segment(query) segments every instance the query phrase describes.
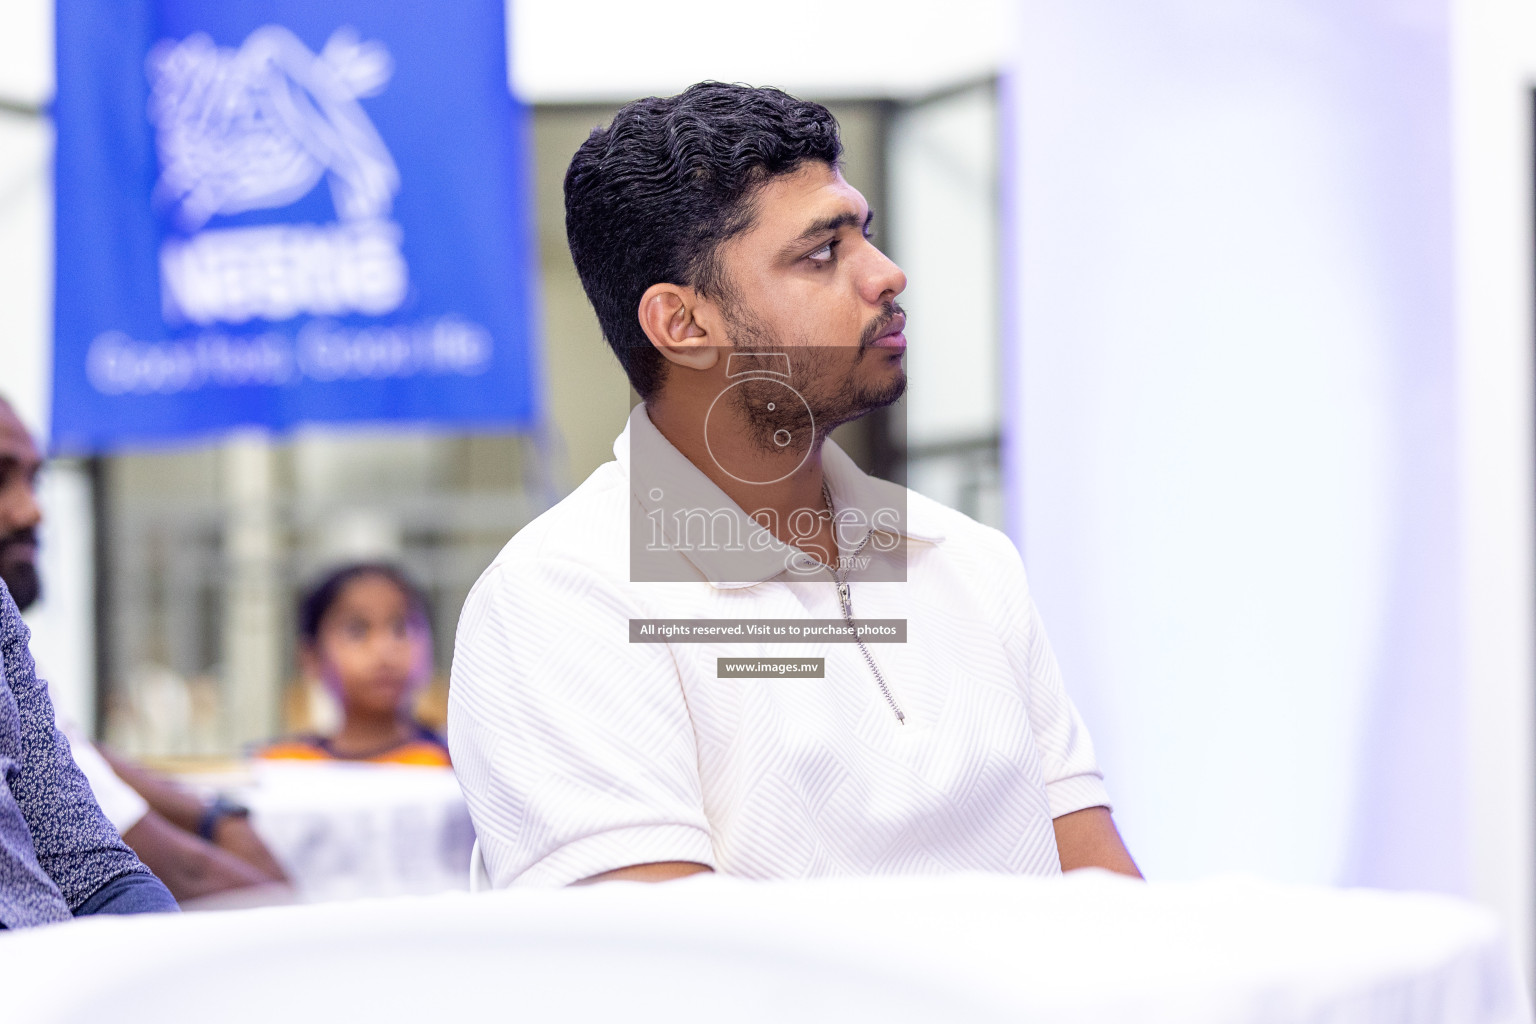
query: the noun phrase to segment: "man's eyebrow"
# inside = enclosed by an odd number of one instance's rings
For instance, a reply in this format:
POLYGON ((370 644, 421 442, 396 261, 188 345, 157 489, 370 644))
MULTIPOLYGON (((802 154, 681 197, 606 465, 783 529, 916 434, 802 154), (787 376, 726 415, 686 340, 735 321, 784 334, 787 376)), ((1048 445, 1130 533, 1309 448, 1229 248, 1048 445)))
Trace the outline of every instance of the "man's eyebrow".
MULTIPOLYGON (((786 255, 821 236, 851 226, 861 224, 857 214, 851 211, 845 211, 817 220, 811 224, 794 239, 785 245, 781 251, 786 255)), ((863 218, 862 226, 866 233, 874 219, 874 210, 868 210, 863 218)))

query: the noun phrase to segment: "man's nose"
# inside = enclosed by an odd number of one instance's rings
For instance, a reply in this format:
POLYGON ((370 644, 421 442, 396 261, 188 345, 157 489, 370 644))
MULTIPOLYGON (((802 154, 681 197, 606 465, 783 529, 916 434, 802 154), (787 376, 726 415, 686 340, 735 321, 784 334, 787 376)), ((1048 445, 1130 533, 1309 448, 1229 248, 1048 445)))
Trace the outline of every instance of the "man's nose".
POLYGON ((892 300, 904 291, 907 285, 907 279, 901 268, 875 246, 869 245, 870 262, 861 284, 861 296, 872 305, 878 305, 892 300))
POLYGON ((391 632, 379 637, 374 646, 374 653, 381 660, 392 664, 408 661, 412 655, 412 647, 409 639, 400 637, 391 632))
POLYGON ((18 530, 33 529, 41 523, 43 515, 33 487, 24 485, 12 488, 0 503, 0 533, 10 533, 18 530))

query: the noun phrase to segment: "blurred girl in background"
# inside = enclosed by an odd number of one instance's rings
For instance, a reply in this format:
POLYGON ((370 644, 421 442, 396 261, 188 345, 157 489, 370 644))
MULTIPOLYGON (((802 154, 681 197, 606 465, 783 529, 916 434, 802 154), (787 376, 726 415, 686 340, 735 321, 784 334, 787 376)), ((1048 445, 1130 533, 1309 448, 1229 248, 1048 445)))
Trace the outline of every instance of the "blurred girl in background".
POLYGON ((341 704, 342 723, 332 736, 305 735, 277 741, 256 752, 258 758, 280 760, 333 760, 437 766, 451 765, 445 740, 412 717, 414 699, 431 678, 432 643, 425 601, 419 589, 398 569, 386 563, 357 563, 340 568, 323 579, 301 603, 299 618, 300 655, 305 674, 320 679, 341 704))

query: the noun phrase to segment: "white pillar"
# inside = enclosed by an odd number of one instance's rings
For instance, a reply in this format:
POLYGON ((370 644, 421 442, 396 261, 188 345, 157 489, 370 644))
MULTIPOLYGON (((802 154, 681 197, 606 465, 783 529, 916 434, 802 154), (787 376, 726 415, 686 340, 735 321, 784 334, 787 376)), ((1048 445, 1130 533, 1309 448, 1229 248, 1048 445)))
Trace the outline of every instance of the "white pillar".
POLYGON ((1533 957, 1533 812, 1536 808, 1536 710, 1532 699, 1536 579, 1533 575, 1533 445, 1532 276, 1533 270, 1532 149, 1533 85, 1536 81, 1536 8, 1521 0, 1457 0, 1452 4, 1457 220, 1457 330, 1463 563, 1461 581, 1467 695, 1468 779, 1472 895, 1501 913, 1530 976, 1533 957))
POLYGON ((274 456, 268 439, 257 430, 233 435, 223 449, 226 514, 225 554, 227 575, 223 640, 223 677, 227 740, 236 745, 271 737, 279 725, 277 713, 284 670, 281 644, 284 610, 280 604, 278 519, 275 504, 274 456))
MULTIPOLYGON (((1519 744, 1531 717, 1513 698, 1504 711, 1518 721, 1486 735, 1466 730, 1474 713, 1463 654, 1458 402, 1454 306, 1448 14, 1444 2, 1365 4, 1312 0, 1237 5, 1198 0, 1132 5, 1104 0, 1027 0, 1017 69, 1016 264, 1012 285, 1022 350, 1007 391, 1020 535, 1039 607, 1095 737, 1128 842, 1151 876, 1174 877, 1237 869, 1297 880, 1469 891, 1472 862, 1495 837, 1469 830, 1473 789, 1496 760, 1510 774, 1490 796, 1513 832, 1526 829, 1532 814, 1519 744)), ((1504 688, 1526 685, 1510 624, 1529 621, 1529 597, 1512 593, 1527 569, 1528 509, 1502 507, 1497 622, 1504 688)), ((1509 488, 1528 490, 1529 466, 1501 459, 1509 488)), ((1508 872, 1488 899, 1505 905, 1520 892, 1508 872)), ((1506 363, 1506 391, 1530 372, 1506 363)), ((1502 397, 1498 406, 1516 427, 1526 418, 1502 397)))

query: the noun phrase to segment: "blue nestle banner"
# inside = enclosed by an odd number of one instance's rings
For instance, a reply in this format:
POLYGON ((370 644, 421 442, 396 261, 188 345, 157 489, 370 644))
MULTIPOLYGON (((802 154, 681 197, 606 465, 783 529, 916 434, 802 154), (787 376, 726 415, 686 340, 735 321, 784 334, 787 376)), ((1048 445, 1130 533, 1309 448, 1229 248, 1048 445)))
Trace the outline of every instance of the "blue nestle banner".
POLYGON ((302 422, 366 421, 499 428, 529 426, 538 416, 536 262, 531 215, 531 128, 527 111, 508 94, 503 0, 462 0, 433 4, 397 0, 57 0, 56 282, 53 444, 60 451, 94 451, 201 436, 244 424, 282 430, 302 422))

